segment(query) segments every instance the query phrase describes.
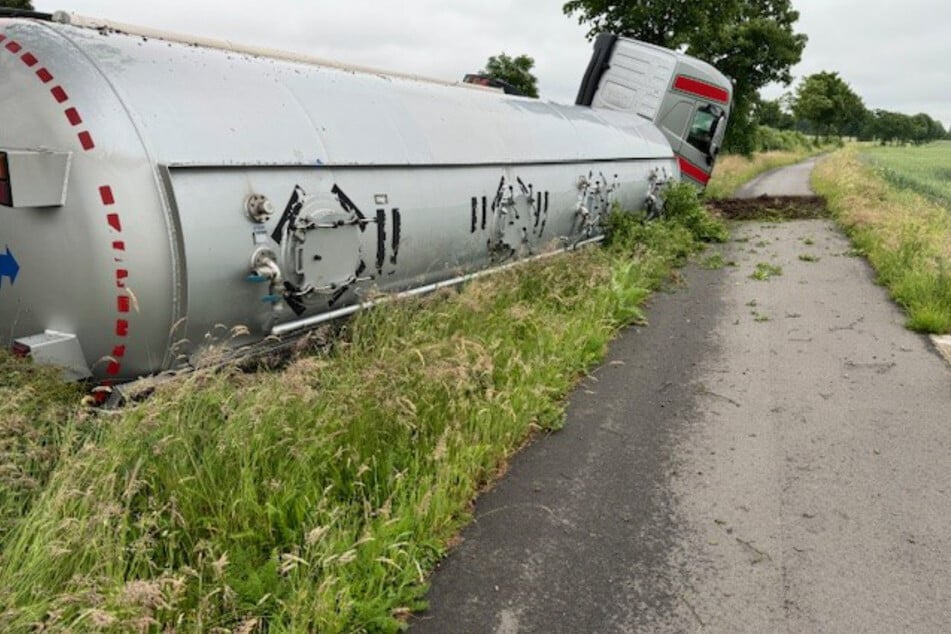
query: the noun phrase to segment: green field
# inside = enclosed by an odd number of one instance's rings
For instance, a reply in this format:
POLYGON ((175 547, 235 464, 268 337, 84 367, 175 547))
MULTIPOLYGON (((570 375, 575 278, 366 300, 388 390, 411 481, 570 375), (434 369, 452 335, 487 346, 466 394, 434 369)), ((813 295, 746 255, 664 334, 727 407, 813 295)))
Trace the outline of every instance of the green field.
POLYGON ((875 146, 862 150, 863 157, 890 182, 898 187, 912 189, 937 201, 946 206, 951 206, 951 141, 941 141, 922 146, 875 146))

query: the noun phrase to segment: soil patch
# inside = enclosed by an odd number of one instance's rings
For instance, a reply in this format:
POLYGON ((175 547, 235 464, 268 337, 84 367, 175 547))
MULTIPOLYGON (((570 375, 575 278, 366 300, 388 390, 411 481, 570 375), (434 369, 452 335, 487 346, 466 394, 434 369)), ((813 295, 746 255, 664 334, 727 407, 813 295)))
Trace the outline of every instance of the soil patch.
POLYGON ((721 199, 706 201, 706 206, 721 217, 732 220, 782 220, 823 218, 828 216, 825 200, 818 196, 769 196, 765 195, 755 198, 742 199, 738 198, 721 199))

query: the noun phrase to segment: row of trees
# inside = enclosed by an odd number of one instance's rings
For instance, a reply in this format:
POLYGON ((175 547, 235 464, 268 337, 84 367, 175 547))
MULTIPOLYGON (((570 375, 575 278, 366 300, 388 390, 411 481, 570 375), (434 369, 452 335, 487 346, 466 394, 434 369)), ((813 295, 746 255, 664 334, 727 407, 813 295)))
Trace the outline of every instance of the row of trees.
POLYGON ((861 97, 835 72, 820 72, 804 78, 795 91, 779 99, 770 101, 759 100, 754 110, 754 116, 758 123, 779 129, 794 129, 820 136, 854 137, 863 140, 876 140, 882 143, 911 143, 920 144, 939 139, 950 138, 942 123, 923 113, 910 115, 879 109, 871 110, 866 107, 861 97))

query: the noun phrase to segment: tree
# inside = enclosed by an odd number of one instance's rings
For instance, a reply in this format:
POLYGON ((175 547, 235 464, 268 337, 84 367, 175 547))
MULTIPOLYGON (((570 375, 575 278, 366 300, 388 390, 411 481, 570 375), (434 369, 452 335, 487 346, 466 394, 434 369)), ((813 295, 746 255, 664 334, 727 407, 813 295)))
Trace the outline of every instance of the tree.
POLYGON ((758 99, 754 107, 753 116, 757 124, 766 126, 781 130, 791 130, 795 125, 795 119, 789 112, 785 99, 767 100, 758 99))
POLYGON ((35 9, 34 8, 30 0, 0 0, 0 7, 18 9, 31 11, 35 9))
POLYGON ((514 87, 525 96, 538 98, 537 79, 531 72, 534 65, 534 59, 524 54, 513 58, 503 52, 497 56, 490 56, 483 71, 479 71, 485 75, 506 82, 514 87))
POLYGON ((658 0, 569 0, 562 8, 567 15, 577 14, 580 23, 590 23, 589 38, 602 31, 608 31, 674 49, 684 48, 686 53, 711 63, 734 81, 734 102, 725 146, 727 150, 748 153, 753 151, 755 126, 750 115, 759 89, 769 83, 777 81, 788 85, 792 79, 790 68, 800 61, 807 37, 792 30, 800 14, 791 8, 791 0, 658 0))
POLYGON ((805 77, 797 88, 793 109, 797 117, 812 124, 812 130, 817 138, 822 134, 828 136, 834 133, 841 137, 844 133, 857 132, 866 118, 866 110, 862 100, 836 72, 821 72, 805 77))

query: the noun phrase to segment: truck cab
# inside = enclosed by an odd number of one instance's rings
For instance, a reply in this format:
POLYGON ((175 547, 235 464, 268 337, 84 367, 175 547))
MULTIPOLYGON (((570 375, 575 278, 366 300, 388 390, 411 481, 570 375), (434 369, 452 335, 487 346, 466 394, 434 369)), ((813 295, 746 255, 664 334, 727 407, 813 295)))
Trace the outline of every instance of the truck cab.
POLYGON ((717 156, 721 148, 732 101, 732 85, 729 79, 712 66, 698 59, 654 45, 609 34, 600 34, 596 40, 593 54, 580 88, 576 103, 591 108, 631 113, 652 121, 663 133, 677 157, 682 176, 703 189, 708 182, 717 156))

